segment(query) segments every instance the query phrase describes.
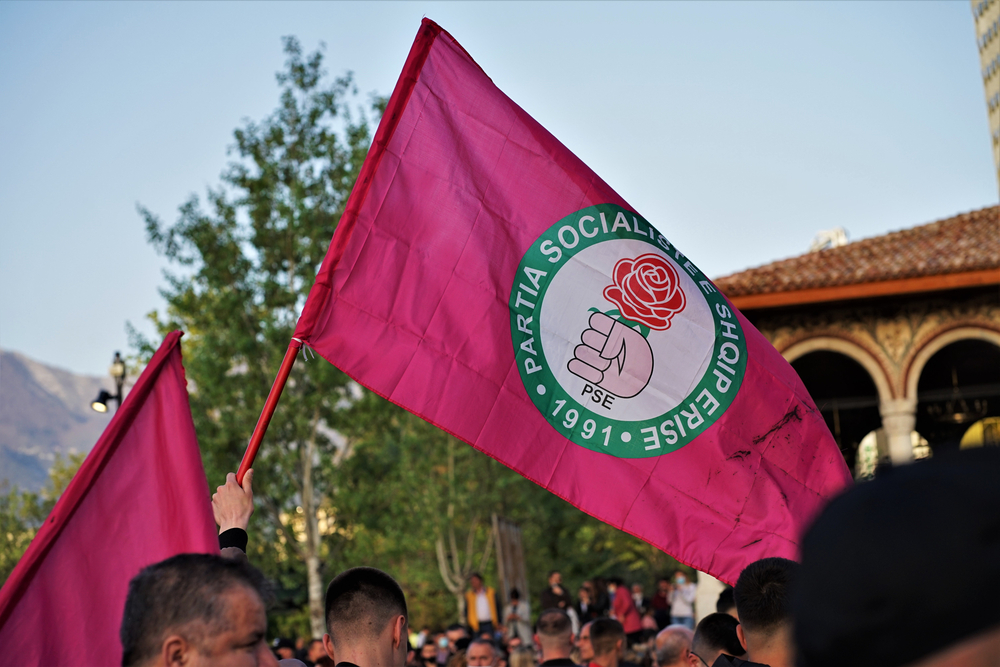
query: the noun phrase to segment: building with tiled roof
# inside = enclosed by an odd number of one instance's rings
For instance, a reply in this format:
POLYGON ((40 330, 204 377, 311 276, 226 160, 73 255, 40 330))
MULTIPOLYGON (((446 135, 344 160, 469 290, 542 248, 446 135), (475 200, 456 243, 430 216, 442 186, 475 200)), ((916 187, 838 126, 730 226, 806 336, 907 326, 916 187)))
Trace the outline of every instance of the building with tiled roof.
POLYGON ((934 451, 1000 441, 1000 205, 907 229, 793 257, 717 279, 717 286, 796 368, 825 417, 849 464, 869 473, 876 456, 903 462, 934 451))
POLYGON ((849 299, 857 297, 932 291, 957 287, 1000 283, 1000 206, 994 206, 908 229, 775 262, 718 279, 716 283, 739 308, 746 308, 849 299))

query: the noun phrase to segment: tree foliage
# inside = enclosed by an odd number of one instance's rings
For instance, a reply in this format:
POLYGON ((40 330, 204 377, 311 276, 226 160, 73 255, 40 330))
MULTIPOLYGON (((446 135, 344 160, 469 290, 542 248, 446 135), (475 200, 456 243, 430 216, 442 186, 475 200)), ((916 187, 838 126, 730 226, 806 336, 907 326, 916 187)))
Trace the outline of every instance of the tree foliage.
MULTIPOLYGON (((369 392, 352 407, 348 431, 353 443, 353 454, 341 464, 337 503, 341 519, 353 528, 337 552, 339 568, 365 563, 385 569, 399 578, 406 592, 413 626, 438 626, 454 621, 457 603, 441 581, 435 553, 435 541, 448 528, 448 503, 455 503, 454 525, 460 539, 475 527, 479 553, 486 542, 492 512, 521 525, 530 590, 537 615, 537 596, 546 585, 547 572, 558 567, 571 588, 589 577, 618 575, 651 587, 654 579, 679 567, 674 559, 644 542, 591 517, 485 455, 369 392), (449 455, 453 456, 456 485, 449 486, 449 455)), ((496 583, 496 560, 491 560, 484 575, 488 584, 496 583)))
MULTIPOLYGON (((521 524, 532 593, 542 590, 547 569, 559 567, 570 585, 597 574, 619 574, 645 581, 674 565, 673 560, 644 543, 596 521, 484 455, 360 387, 327 362, 299 358, 255 464, 256 513, 251 524, 250 559, 279 585, 279 606, 271 614, 272 633, 314 636, 321 619, 321 585, 343 568, 362 564, 380 567, 394 574, 407 591, 413 625, 440 625, 455 619, 456 602, 439 575, 434 543, 451 529, 463 537, 471 532, 477 550, 485 545, 492 512, 521 524)), ((261 122, 248 121, 234 133, 233 160, 203 201, 194 195, 181 205, 176 223, 165 225, 156 214, 140 206, 150 242, 176 267, 163 290, 167 312, 150 314, 161 335, 178 327, 187 333, 182 342, 195 424, 211 486, 219 484, 238 463, 370 143, 367 114, 380 115, 386 100, 376 98, 366 114, 359 106, 351 74, 330 80, 324 73, 321 51, 305 56, 295 38, 285 38, 286 68, 276 76, 281 92, 278 108, 261 122)), ((134 335, 140 354, 150 355, 156 345, 134 335)), ((483 574, 492 583, 495 559, 483 574)))
POLYGON ((84 460, 86 454, 78 453, 70 453, 67 457, 57 454, 49 471, 49 478, 40 493, 21 491, 16 487, 0 488, 0 585, 5 582, 28 547, 31 541, 84 460))
MULTIPOLYGON (((183 343, 186 371, 195 386, 190 403, 209 479, 220 481, 236 467, 280 361, 370 143, 367 116, 348 105, 356 93, 350 73, 328 82, 324 76, 321 51, 305 57, 297 39, 285 38, 286 67, 276 77, 282 92, 277 110, 261 122, 248 121, 234 133, 236 158, 222 175, 222 186, 208 191, 206 211, 196 195, 181 205, 178 221, 167 227, 155 214, 140 206, 150 242, 181 270, 167 276, 168 286, 161 291, 168 305, 166 315, 152 315, 160 334, 179 327, 188 334, 183 343)), ((260 564, 288 591, 298 591, 304 563, 307 569, 312 633, 322 628, 321 580, 324 546, 318 532, 318 499, 332 490, 320 460, 330 460, 338 452, 332 429, 340 427, 348 389, 346 377, 327 363, 297 364, 258 457, 258 511, 255 534, 260 564)), ((293 593, 285 600, 295 608, 302 601, 293 593)), ((139 342, 148 355, 153 345, 139 342)))

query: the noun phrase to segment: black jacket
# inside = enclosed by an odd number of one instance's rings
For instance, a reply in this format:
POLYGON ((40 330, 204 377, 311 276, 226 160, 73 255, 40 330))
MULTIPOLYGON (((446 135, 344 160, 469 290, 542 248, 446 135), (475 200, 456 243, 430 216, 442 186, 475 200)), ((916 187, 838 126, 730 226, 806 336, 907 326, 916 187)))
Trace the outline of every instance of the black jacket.
POLYGON ((723 654, 713 663, 712 667, 769 667, 760 663, 751 662, 723 654))
POLYGON ((557 595, 550 586, 542 592, 540 597, 541 601, 541 611, 551 608, 559 608, 566 610, 571 606, 572 601, 565 587, 559 586, 562 590, 562 595, 557 595))

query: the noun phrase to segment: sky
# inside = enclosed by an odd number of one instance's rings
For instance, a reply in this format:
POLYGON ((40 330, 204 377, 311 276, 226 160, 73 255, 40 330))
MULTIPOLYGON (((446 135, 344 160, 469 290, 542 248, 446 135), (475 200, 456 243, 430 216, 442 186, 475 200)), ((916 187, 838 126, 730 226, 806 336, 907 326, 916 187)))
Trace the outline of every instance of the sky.
POLYGON ((422 17, 431 17, 456 38, 504 92, 563 142, 711 277, 804 253, 818 231, 842 226, 855 241, 998 203, 971 7, 968 2, 865 2, 692 3, 288 2, 0 3, 0 346, 75 372, 104 375, 115 350, 129 352, 125 322, 151 335, 145 314, 163 307, 164 261, 148 243, 136 206, 142 204, 172 223, 181 202, 218 184, 235 128, 268 115, 279 102, 274 73, 284 65, 281 36, 296 35, 308 53, 325 44, 326 67, 332 76, 351 69, 362 93, 390 94, 422 17))

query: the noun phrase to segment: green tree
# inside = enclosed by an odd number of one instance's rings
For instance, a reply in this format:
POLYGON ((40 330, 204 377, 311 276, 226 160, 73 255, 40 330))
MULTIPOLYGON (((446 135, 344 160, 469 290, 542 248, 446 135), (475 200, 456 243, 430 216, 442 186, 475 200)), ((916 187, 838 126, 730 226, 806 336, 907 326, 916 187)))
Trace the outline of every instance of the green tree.
MULTIPOLYGON (((324 72, 322 51, 305 56, 296 38, 284 38, 285 68, 276 75, 281 90, 279 107, 261 122, 248 121, 234 133, 236 158, 221 175, 222 185, 207 192, 207 211, 195 195, 182 204, 176 223, 165 226, 155 214, 140 206, 150 243, 181 270, 167 276, 168 286, 161 291, 167 303, 166 314, 151 314, 160 334, 179 327, 187 333, 183 345, 187 375, 194 383, 190 403, 209 479, 219 483, 238 463, 316 274, 371 141, 366 113, 350 104, 358 95, 350 73, 331 81, 324 72)), ((306 571, 309 630, 316 637, 323 633, 323 563, 329 549, 321 530, 322 498, 330 496, 330 478, 321 462, 338 454, 337 430, 351 395, 348 379, 328 363, 300 363, 296 365, 257 460, 256 494, 258 502, 253 559, 284 588, 283 602, 291 609, 301 607, 299 580, 306 571)), ((153 345, 136 336, 136 344, 148 355, 153 345)))
POLYGON ((86 455, 82 453, 73 453, 66 457, 57 454, 49 471, 49 479, 40 493, 21 491, 17 488, 0 488, 0 561, 0 586, 7 579, 28 547, 31 541, 81 465, 86 455))
MULTIPOLYGON (((538 614, 537 595, 546 585, 547 571, 559 567, 568 586, 574 587, 590 577, 618 575, 651 588, 655 578, 678 568, 676 560, 644 542, 591 517, 485 455, 375 395, 368 393, 353 405, 344 431, 351 443, 351 453, 338 468, 337 520, 343 528, 335 558, 338 569, 363 563, 385 569, 398 578, 407 595, 412 626, 442 627, 461 615, 461 602, 446 586, 439 571, 437 543, 443 539, 447 558, 451 559, 451 530, 457 535, 457 550, 464 565, 468 535, 472 535, 473 568, 478 568, 487 544, 492 512, 521 525, 530 590, 538 614)), ((488 584, 495 584, 495 559, 491 559, 483 571, 488 584)))

